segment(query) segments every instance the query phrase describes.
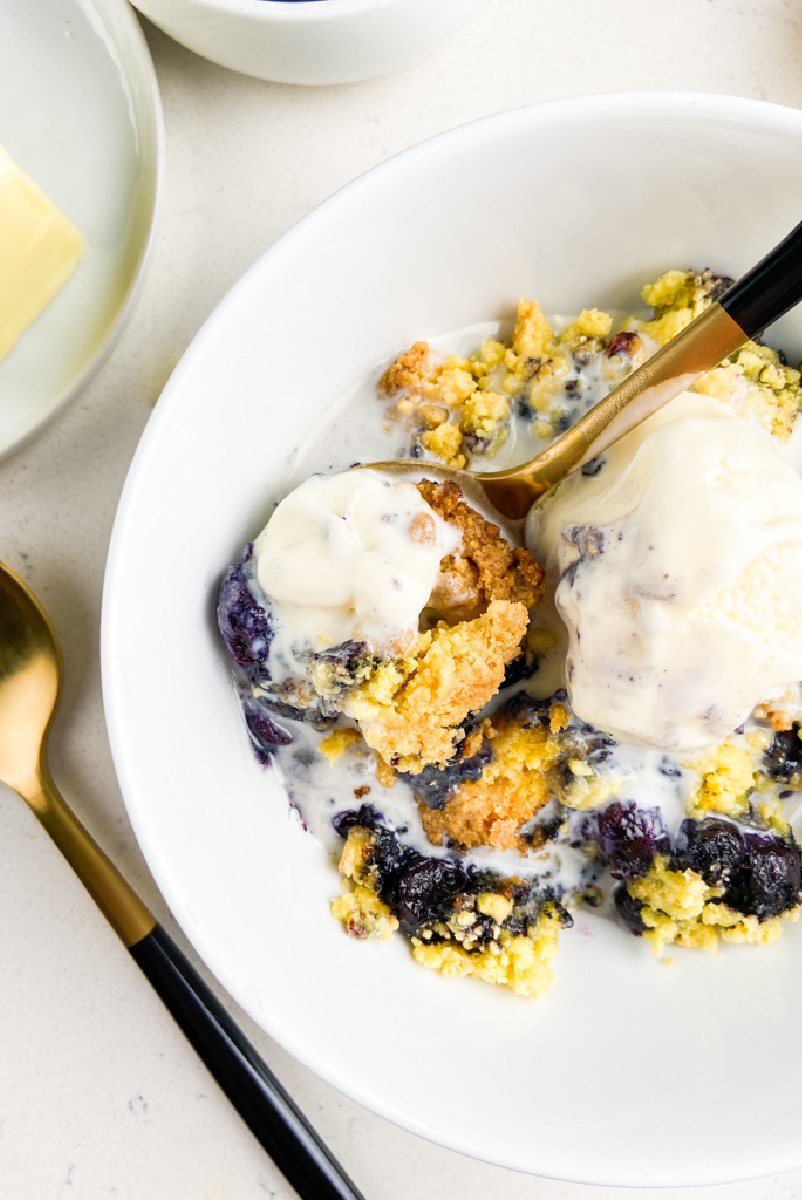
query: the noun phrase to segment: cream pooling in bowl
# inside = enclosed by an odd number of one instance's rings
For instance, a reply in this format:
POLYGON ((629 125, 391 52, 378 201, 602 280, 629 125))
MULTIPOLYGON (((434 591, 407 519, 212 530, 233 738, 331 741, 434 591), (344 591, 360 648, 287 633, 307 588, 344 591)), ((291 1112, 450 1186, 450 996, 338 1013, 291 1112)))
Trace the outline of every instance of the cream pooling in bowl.
POLYGON ((255 544, 258 582, 272 602, 277 622, 271 660, 275 680, 299 670, 295 647, 319 650, 351 640, 368 642, 372 651, 398 652, 411 642, 438 575, 441 559, 455 550, 460 542, 459 532, 440 518, 423 499, 413 483, 386 482, 371 472, 359 470, 326 477, 314 476, 290 493, 279 505, 255 544))
POLYGON ((559 579, 555 599, 569 634, 565 679, 575 713, 621 740, 679 750, 711 744, 730 734, 759 703, 775 698, 802 675, 802 481, 790 466, 717 402, 686 394, 612 448, 596 475, 574 475, 531 512, 527 538, 559 579))

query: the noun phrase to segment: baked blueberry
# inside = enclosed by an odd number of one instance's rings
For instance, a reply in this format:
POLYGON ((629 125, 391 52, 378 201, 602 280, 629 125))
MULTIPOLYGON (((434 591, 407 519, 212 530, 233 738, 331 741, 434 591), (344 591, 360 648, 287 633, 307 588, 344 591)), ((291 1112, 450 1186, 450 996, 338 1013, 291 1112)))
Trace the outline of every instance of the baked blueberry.
POLYGON ((250 669, 248 674, 256 674, 263 680, 269 680, 268 655, 273 633, 268 610, 255 599, 248 577, 254 548, 252 543, 247 545, 239 562, 228 569, 221 584, 218 595, 217 618, 220 632, 229 651, 239 664, 250 669))
POLYGON ((466 872, 460 865, 449 858, 418 857, 405 865, 388 894, 383 893, 383 897, 397 917, 402 930, 409 933, 414 931, 421 923, 444 918, 452 908, 455 895, 464 890, 467 880, 466 872))
POLYGON ((796 844, 771 835, 745 834, 746 855, 724 896, 724 903, 746 915, 756 915, 762 920, 795 907, 799 902, 801 884, 800 851, 796 844))
POLYGON ((639 335, 634 332, 621 332, 614 335, 610 340, 606 348, 605 353, 608 358, 616 356, 631 356, 634 350, 636 342, 639 340, 639 335))
POLYGON ((515 694, 504 704, 502 711, 509 719, 525 728, 532 728, 548 720, 549 712, 552 705, 556 703, 565 704, 567 700, 567 693, 561 688, 550 697, 545 699, 537 699, 522 691, 515 694))
POLYGON ((663 827, 659 808, 640 808, 634 804, 615 801, 597 815, 595 822, 595 837, 600 857, 615 878, 633 879, 646 874, 658 852, 667 853, 671 846, 663 827))
POLYGON ((524 652, 520 654, 507 665, 503 681, 500 690, 510 687, 529 678, 539 670, 540 662, 538 655, 524 652))
POLYGON ((288 745, 293 741, 292 736, 289 732, 273 721, 267 710, 253 702, 245 701, 242 706, 247 729, 257 758, 263 765, 270 761, 277 746, 288 745))
POLYGON ((802 742, 799 735, 800 727, 798 723, 794 723, 790 729, 776 732, 769 748, 764 757, 766 771, 772 777, 779 780, 787 780, 802 767, 802 742))
POLYGON ((678 871, 691 870, 700 874, 708 886, 728 886, 745 861, 747 852, 743 838, 735 823, 716 817, 708 817, 700 820, 686 819, 681 824, 677 838, 672 866, 678 871))
POLYGON ((310 654, 308 670, 315 680, 315 687, 318 694, 310 707, 319 707, 325 712, 330 708, 339 711, 338 699, 368 676, 376 660, 365 641, 347 640, 328 649, 310 654))
POLYGON ((343 810, 332 817, 332 824, 338 835, 344 839, 348 836, 350 829, 356 826, 361 826, 375 831, 382 826, 383 814, 371 804, 364 804, 358 809, 343 810))
POLYGON ((613 898, 616 915, 621 923, 632 933, 638 936, 642 935, 646 928, 641 916, 643 905, 641 901, 631 896, 624 882, 617 885, 613 893, 613 898))

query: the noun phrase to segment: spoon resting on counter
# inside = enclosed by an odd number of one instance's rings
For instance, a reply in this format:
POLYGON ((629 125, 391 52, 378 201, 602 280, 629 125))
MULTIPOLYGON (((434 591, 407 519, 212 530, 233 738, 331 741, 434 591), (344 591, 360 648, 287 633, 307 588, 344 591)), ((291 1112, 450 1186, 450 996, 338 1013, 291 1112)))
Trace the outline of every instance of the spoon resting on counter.
POLYGON ((53 626, 33 594, 10 569, 0 562, 0 782, 8 785, 29 805, 156 990, 198 1054, 252 1132, 303 1200, 364 1200, 357 1189, 270 1070, 207 985, 68 808, 52 780, 47 761, 48 732, 61 689, 62 657, 53 626))
POLYGON ((432 469, 458 479, 470 479, 480 486, 495 509, 509 519, 521 519, 542 494, 597 456, 755 336, 802 300, 802 222, 772 251, 734 284, 715 302, 539 454, 526 464, 496 472, 458 470, 419 459, 399 459, 364 466, 394 474, 419 473, 432 469))

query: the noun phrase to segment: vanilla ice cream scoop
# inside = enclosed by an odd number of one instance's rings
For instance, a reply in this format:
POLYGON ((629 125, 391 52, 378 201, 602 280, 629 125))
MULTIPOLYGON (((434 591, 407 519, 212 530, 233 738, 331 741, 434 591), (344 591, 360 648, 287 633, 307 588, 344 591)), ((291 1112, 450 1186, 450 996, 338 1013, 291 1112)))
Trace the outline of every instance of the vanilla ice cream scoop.
POLYGON ((462 535, 433 511, 412 483, 385 481, 370 471, 352 471, 330 476, 313 476, 289 494, 279 505, 255 543, 256 573, 260 586, 272 601, 276 628, 271 653, 271 667, 274 679, 299 671, 300 655, 352 640, 365 641, 375 653, 398 651, 418 631, 418 620, 437 579, 441 559, 459 546, 462 535))
POLYGON ((575 714, 625 741, 675 750, 711 744, 735 730, 757 704, 774 698, 802 677, 802 481, 793 468, 720 404, 689 395, 680 398, 611 449, 596 475, 573 475, 535 507, 528 520, 527 539, 558 581, 555 600, 569 635, 565 682, 575 714))

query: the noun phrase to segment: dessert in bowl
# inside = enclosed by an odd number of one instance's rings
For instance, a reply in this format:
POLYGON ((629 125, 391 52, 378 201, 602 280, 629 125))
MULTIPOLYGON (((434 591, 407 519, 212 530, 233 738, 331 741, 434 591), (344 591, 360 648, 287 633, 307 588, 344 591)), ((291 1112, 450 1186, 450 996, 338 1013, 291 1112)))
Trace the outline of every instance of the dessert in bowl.
MULTIPOLYGON (((800 915, 800 850, 786 815, 798 810, 802 781, 802 477, 781 452, 797 457, 800 371, 762 342, 750 342, 530 508, 526 540, 548 566, 548 577, 530 552, 503 539, 499 527, 466 502, 458 485, 425 478, 440 462, 482 470, 500 457, 514 465, 573 421, 709 306, 728 281, 709 272, 672 270, 642 289, 652 317, 619 321, 597 309, 549 322, 536 302, 524 298, 510 339, 485 338, 468 357, 438 354, 421 341, 393 360, 378 381, 374 418, 394 453, 414 455, 423 477, 417 484, 359 471, 309 477, 280 502, 262 533, 224 577, 217 610, 221 633, 235 663, 246 724, 259 762, 274 764, 303 823, 329 846, 335 833, 346 840, 338 860, 346 887, 331 909, 354 938, 388 940, 399 927, 410 938, 413 958, 450 976, 471 975, 538 997, 550 986, 560 924, 570 926, 576 905, 608 912, 660 954, 669 943, 714 951, 722 940, 767 945, 800 915)), ((336 425, 349 424, 348 406, 306 446, 305 459, 336 457, 336 425)))
MULTIPOLYGON (((386 459, 389 413, 411 396, 375 394, 386 367, 418 341, 466 360, 486 341, 508 342, 514 335, 518 297, 538 298, 546 314, 615 313, 607 344, 626 315, 650 322, 640 285, 678 266, 738 275, 794 224, 799 114, 723 98, 648 95, 568 101, 507 114, 455 131, 390 162, 339 194, 291 232, 239 283, 186 354, 146 433, 123 497, 112 547, 104 609, 104 687, 114 754, 128 809, 149 864, 186 933, 220 979, 264 1028, 328 1079, 389 1118, 454 1148, 525 1170, 599 1183, 701 1184, 795 1165, 799 1065, 792 1051, 784 1071, 771 1056, 727 1054, 749 1028, 786 1042, 800 969, 799 925, 780 915, 741 914, 762 929, 776 916, 784 934, 764 947, 723 944, 715 957, 680 948, 656 958, 644 936, 632 937, 609 917, 554 897, 559 950, 552 989, 539 1001, 469 978, 447 979, 410 961, 409 943, 401 927, 388 942, 349 938, 328 910, 339 898, 336 859, 302 826, 276 770, 256 762, 216 623, 217 595, 225 570, 268 525, 272 507, 316 473, 335 479, 354 463, 386 459), (682 1046, 705 1095, 704 1123, 688 1104, 689 1074, 655 1074, 656 1045, 667 1037, 682 1046), (569 186, 570 165, 581 150, 592 191, 569 186), (454 1102, 488 1085, 499 1102, 478 1107, 454 1102), (640 165, 630 190, 620 189, 620 155, 640 165), (164 649, 181 688, 164 687, 164 649), (575 926, 562 931, 556 903, 571 913, 575 926), (335 423, 337 444, 321 433, 335 423), (766 213, 759 230, 748 215, 766 213)), ((581 743, 580 716, 559 730, 555 679, 547 723, 533 703, 530 739, 553 740, 558 765, 570 724, 581 743)), ((770 332, 769 344, 786 349, 790 371, 802 348, 795 316, 770 332)), ((592 777, 568 770, 578 786, 605 773, 604 746, 589 739, 569 758, 591 760, 592 777)), ((549 647, 535 642, 504 668, 546 672, 549 647)), ((784 837, 775 826, 743 828, 742 815, 705 810, 699 820, 732 820, 743 836, 784 837)), ((632 799, 639 809, 668 808, 673 777, 659 774, 660 799, 632 799)), ((578 825, 629 799, 620 792, 600 808, 573 808, 578 825)), ((647 910, 666 912, 633 890, 644 875, 614 881, 647 910)), ((415 851, 440 861, 451 848, 425 840, 415 851)), ((435 433, 443 421, 416 432, 397 420, 398 439, 435 433)), ((495 901, 465 887, 492 924, 495 901)), ((450 820, 452 842, 457 813, 430 805, 433 821, 450 820)), ((356 814, 376 797, 363 795, 341 809, 356 814)), ((344 900, 372 880, 349 877, 344 900)), ((517 872, 522 857, 517 846, 489 850, 511 856, 517 872)), ((353 827, 380 835, 365 812, 353 827)), ((360 748, 354 740, 333 768, 335 772, 360 748)), ((528 551, 549 571, 548 556, 532 543, 528 551)), ((548 405, 538 437, 553 433, 548 405)), ((339 857, 348 840, 331 827, 339 857)), ((686 818, 683 802, 674 809, 677 830, 686 818)), ((458 437, 494 435, 464 426, 458 437)))

